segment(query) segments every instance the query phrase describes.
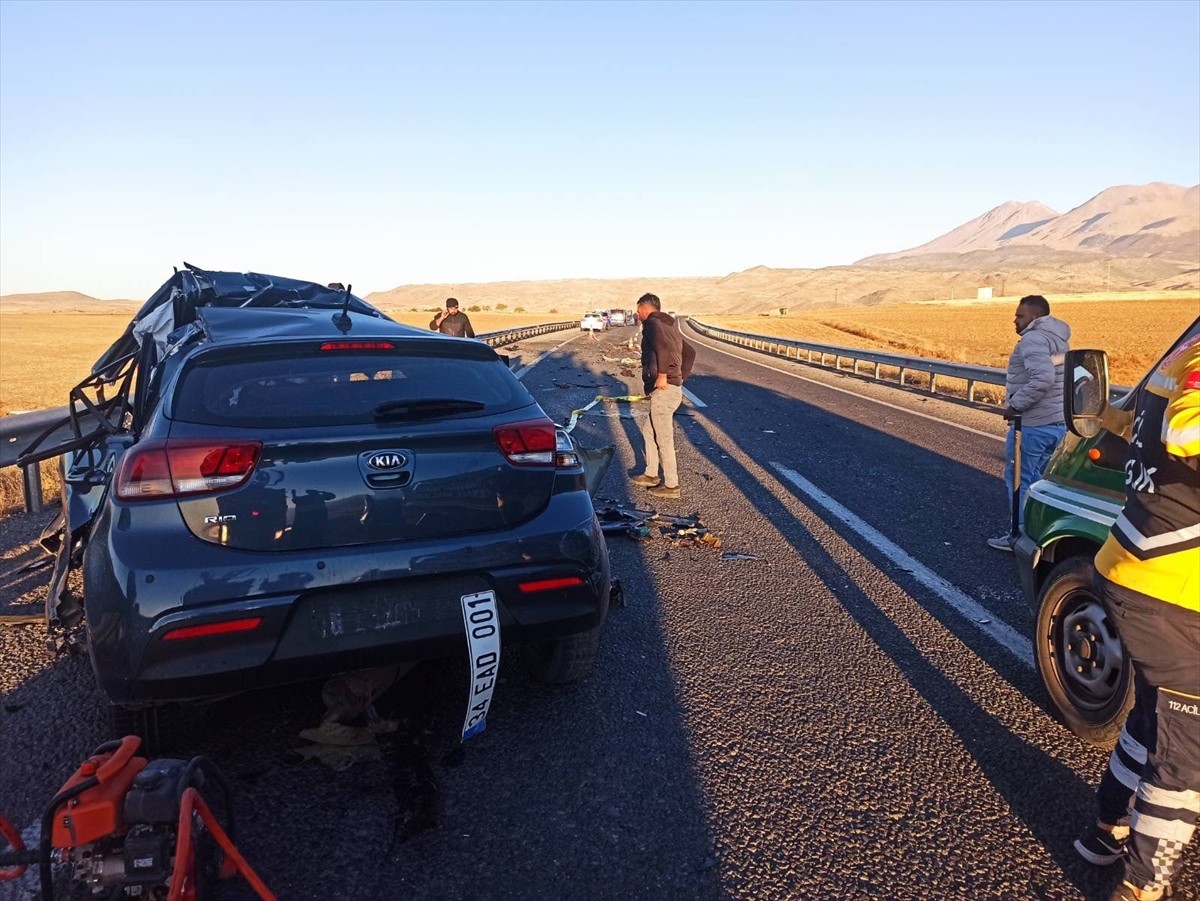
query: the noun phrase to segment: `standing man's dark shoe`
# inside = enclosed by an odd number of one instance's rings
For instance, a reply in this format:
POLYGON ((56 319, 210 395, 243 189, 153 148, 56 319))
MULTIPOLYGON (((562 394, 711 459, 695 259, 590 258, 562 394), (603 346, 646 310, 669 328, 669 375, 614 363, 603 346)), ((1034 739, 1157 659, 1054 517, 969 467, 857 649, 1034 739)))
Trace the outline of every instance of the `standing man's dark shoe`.
POLYGON ((648 494, 660 498, 677 499, 681 497, 681 490, 679 486, 672 487, 668 487, 664 485, 659 486, 648 489, 648 494))
POLYGON ((631 483, 638 486, 652 488, 657 486, 661 483, 658 477, 644 474, 640 474, 630 479, 631 483))

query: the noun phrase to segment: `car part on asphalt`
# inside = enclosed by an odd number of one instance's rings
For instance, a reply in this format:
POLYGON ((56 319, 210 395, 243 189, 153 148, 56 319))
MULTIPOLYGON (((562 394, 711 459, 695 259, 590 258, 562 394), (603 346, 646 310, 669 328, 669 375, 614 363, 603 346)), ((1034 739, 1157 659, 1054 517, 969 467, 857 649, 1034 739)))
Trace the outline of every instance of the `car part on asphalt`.
POLYGON ((242 875, 260 899, 274 901, 275 897, 234 846, 235 828, 230 783, 207 758, 150 760, 136 755, 141 741, 134 735, 99 746, 48 804, 42 817, 39 848, 25 849, 21 835, 0 815, 0 834, 12 848, 0 854, 0 881, 18 879, 30 865, 38 866, 42 901, 53 901, 55 894, 54 863, 65 864, 69 872, 72 890, 107 899, 163 898, 167 901, 204 901, 212 881, 242 875), (218 821, 199 791, 215 784, 221 793, 227 828, 218 821))
MULTIPOLYGON (((707 547, 717 551, 723 547, 722 539, 704 525, 698 512, 687 516, 671 516, 653 511, 619 505, 608 498, 598 497, 597 501, 607 501, 595 509, 604 534, 621 534, 637 540, 650 540, 656 536, 670 542, 670 548, 707 547)), ((735 552, 724 552, 721 559, 728 561, 761 559, 753 555, 735 552)))

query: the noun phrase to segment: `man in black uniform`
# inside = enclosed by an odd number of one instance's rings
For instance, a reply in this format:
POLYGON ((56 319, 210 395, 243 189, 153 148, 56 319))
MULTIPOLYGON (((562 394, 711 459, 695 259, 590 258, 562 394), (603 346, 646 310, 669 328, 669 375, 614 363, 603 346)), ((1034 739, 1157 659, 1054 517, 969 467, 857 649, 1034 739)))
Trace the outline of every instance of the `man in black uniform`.
POLYGON ((474 338, 475 334, 468 316, 459 311, 459 302, 454 297, 446 299, 446 308, 438 313, 430 323, 430 329, 449 336, 474 338))
POLYGON ((1124 880, 1110 901, 1157 901, 1166 895, 1200 819, 1200 319, 1185 338, 1166 356, 1139 391, 1126 466, 1126 504, 1095 560, 1098 589, 1134 666, 1135 700, 1098 790, 1098 821, 1074 846, 1082 857, 1099 866, 1125 860, 1124 880))

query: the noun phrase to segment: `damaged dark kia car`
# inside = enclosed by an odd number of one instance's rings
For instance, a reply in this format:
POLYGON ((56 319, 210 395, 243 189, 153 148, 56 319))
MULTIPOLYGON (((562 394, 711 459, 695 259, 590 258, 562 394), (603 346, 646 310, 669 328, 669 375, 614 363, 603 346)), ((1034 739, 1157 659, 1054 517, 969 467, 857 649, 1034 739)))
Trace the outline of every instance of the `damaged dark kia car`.
POLYGON ((386 664, 465 653, 466 598, 494 597, 503 645, 520 644, 533 677, 549 682, 572 682, 590 671, 609 603, 609 563, 578 454, 569 435, 554 425, 494 350, 480 341, 448 337, 397 323, 346 289, 252 273, 210 272, 186 265, 146 302, 124 334, 73 392, 69 439, 31 449, 26 459, 63 454, 63 513, 50 543, 58 554, 47 606, 51 627, 78 633, 111 709, 113 730, 165 743, 173 704, 386 664), (64 587, 71 567, 83 567, 83 609, 64 587))

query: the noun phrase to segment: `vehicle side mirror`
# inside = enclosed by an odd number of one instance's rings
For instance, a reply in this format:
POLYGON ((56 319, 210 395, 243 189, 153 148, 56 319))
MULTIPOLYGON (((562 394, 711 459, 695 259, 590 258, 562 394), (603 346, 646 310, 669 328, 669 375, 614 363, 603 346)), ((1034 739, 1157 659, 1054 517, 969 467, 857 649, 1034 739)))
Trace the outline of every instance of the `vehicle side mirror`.
POLYGON ((1070 431, 1082 438, 1092 438, 1102 430, 1102 417, 1107 407, 1110 390, 1106 352, 1098 350, 1073 350, 1067 352, 1064 367, 1064 419, 1070 431))

